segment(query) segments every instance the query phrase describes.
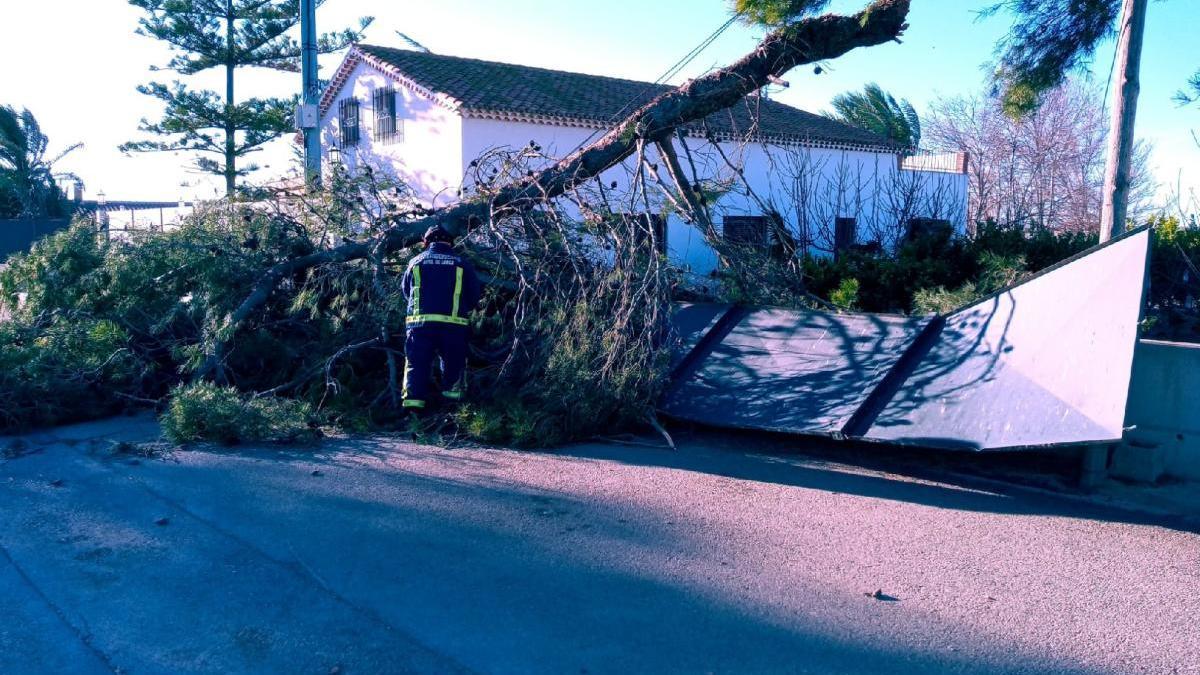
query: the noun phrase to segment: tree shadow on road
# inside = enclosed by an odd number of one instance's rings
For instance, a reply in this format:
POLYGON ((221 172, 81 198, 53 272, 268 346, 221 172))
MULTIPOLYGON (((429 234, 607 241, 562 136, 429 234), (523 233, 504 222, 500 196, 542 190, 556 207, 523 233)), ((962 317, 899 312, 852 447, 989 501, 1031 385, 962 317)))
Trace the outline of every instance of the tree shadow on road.
POLYGON ((179 465, 164 463, 137 480, 275 563, 316 582, 355 608, 470 666, 538 672, 669 670, 679 672, 965 672, 982 665, 1019 671, 1096 672, 1036 645, 982 634, 921 609, 845 591, 801 567, 759 569, 764 563, 685 514, 657 512, 652 504, 611 501, 564 487, 556 491, 535 480, 521 480, 526 463, 546 465, 546 458, 502 450, 446 451, 377 438, 370 452, 387 461, 370 469, 342 452, 264 462, 257 453, 227 453, 179 465), (308 480, 307 469, 312 462, 329 467, 326 475, 308 480), (453 473, 454 466, 506 470, 453 473), (457 458, 482 455, 485 461, 454 464, 457 458), (936 635, 942 648, 929 646, 921 636, 936 635))
POLYGON ((1200 513, 1157 514, 1095 501, 1074 485, 1079 462, 1077 450, 1026 451, 1018 453, 986 453, 918 448, 760 432, 734 432, 695 428, 677 436, 680 451, 644 449, 602 444, 583 444, 568 447, 555 452, 580 458, 612 460, 635 465, 656 466, 775 484, 967 511, 1019 515, 1041 515, 1161 527, 1200 534, 1200 513))

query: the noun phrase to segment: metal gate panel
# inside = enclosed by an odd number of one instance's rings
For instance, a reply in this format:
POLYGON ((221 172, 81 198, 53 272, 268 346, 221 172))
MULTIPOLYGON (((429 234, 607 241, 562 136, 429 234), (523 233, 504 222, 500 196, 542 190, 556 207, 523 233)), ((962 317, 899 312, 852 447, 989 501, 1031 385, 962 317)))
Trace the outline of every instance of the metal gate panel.
POLYGON ((769 308, 745 311, 725 335, 697 356, 694 367, 677 373, 677 379, 664 398, 660 409, 673 417, 722 426, 817 434, 837 434, 931 319, 877 315, 843 314, 769 308))
POLYGON ((1050 268, 1031 279, 1004 290, 947 316, 943 330, 906 375, 903 384, 874 420, 864 437, 888 442, 985 450, 1115 441, 1121 438, 1142 303, 1150 233, 1144 228, 1050 268))
POLYGON ((678 340, 670 386, 660 402, 660 410, 673 417, 718 426, 858 438, 882 442, 958 449, 997 450, 1117 441, 1121 438, 1134 349, 1143 300, 1150 232, 1143 228, 1076 256, 945 317, 906 317, 712 305, 682 305, 674 313, 678 340))

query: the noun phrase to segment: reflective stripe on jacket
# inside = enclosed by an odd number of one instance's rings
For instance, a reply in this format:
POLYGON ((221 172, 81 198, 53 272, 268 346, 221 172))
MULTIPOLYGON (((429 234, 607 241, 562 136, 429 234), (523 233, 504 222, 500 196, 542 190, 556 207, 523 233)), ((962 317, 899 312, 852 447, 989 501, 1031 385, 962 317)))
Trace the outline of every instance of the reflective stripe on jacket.
POLYGON ((450 245, 437 241, 411 260, 405 273, 402 284, 407 304, 406 326, 410 327, 432 322, 467 325, 467 316, 480 299, 480 282, 470 262, 454 253, 450 245))

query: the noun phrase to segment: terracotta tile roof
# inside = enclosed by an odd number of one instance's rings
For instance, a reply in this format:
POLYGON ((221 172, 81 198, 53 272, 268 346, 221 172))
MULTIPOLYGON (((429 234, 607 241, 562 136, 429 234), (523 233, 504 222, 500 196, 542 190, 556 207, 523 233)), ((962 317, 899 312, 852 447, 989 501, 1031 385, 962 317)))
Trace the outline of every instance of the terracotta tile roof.
MULTIPOLYGON (((353 49, 346 66, 361 58, 400 77, 468 117, 493 117, 581 126, 609 126, 672 86, 615 78, 360 44, 353 49)), ((757 139, 894 152, 898 147, 884 137, 774 101, 752 97, 728 110, 713 114, 707 120, 708 128, 719 137, 743 137, 752 129, 757 139), (751 125, 757 108, 758 128, 751 125)), ((341 84, 336 76, 329 90, 336 90, 341 84)), ((329 96, 337 91, 327 91, 326 108, 331 101, 329 96)), ((698 134, 698 125, 690 131, 698 134)))

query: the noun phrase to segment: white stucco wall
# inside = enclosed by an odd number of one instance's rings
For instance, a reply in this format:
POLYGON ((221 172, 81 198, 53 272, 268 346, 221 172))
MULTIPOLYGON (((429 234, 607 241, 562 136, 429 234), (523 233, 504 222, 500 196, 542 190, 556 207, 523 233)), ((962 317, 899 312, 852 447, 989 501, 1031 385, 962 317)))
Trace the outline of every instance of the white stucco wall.
MULTIPOLYGON (((488 119, 468 118, 463 121, 463 159, 465 165, 495 149, 519 150, 536 141, 543 155, 553 158, 562 158, 586 143, 603 137, 603 131, 591 128, 550 126, 546 125, 488 119)), ((716 258, 698 229, 684 222, 680 217, 673 215, 668 219, 667 234, 667 248, 670 259, 698 275, 707 274, 716 267, 716 258)), ((635 161, 631 160, 602 174, 600 180, 606 186, 616 183, 615 194, 627 194, 635 161)), ((662 195, 650 194, 650 200, 656 210, 662 209, 662 195)), ((652 147, 646 152, 650 162, 662 162, 652 147)), ((645 210, 644 204, 630 204, 628 210, 634 212, 645 210)), ((537 162, 533 166, 544 165, 548 162, 537 162)))
MULTIPOLYGON (((914 217, 947 219, 959 229, 965 228, 967 178, 965 174, 901 170, 895 154, 801 146, 771 146, 722 142, 719 151, 703 139, 688 138, 687 149, 678 148, 689 175, 693 163, 703 179, 727 181, 728 189, 713 208, 718 224, 725 215, 761 215, 769 209, 779 213, 815 254, 827 253, 833 250, 834 218, 856 218, 856 240, 862 243, 877 241, 887 248, 895 245, 903 235, 903 224, 914 217)), ((604 134, 597 129, 464 117, 398 84, 398 116, 404 120, 404 141, 377 145, 370 136, 373 128, 372 91, 391 82, 384 74, 360 63, 348 79, 338 99, 352 95, 360 101, 362 136, 357 147, 342 150, 347 169, 356 170, 365 161, 389 171, 414 187, 425 202, 440 206, 454 201, 475 160, 496 147, 517 151, 536 141, 544 155, 559 158, 604 134)), ((699 279, 716 269, 717 259, 699 231, 674 215, 668 220, 668 253, 672 260, 699 279)), ((632 159, 601 176, 603 184, 618 183, 617 193, 624 193, 637 163, 632 159)), ((322 119, 322 139, 326 148, 337 141, 337 101, 322 119)), ((661 193, 650 194, 653 210, 664 210, 661 193)), ((652 164, 664 165, 654 149, 648 148, 647 157, 652 164)), ((645 210, 645 202, 629 205, 630 212, 645 210)), ((530 168, 538 168, 543 162, 533 162, 530 168)))
MULTIPOLYGON (((680 144, 678 150, 688 174, 694 162, 698 176, 730 182, 730 189, 714 207, 714 215, 719 222, 724 215, 761 215, 769 209, 780 213, 796 233, 806 233, 813 253, 832 252, 834 217, 853 217, 857 220, 856 237, 860 243, 878 241, 886 247, 894 246, 903 234, 898 224, 915 217, 947 219, 960 231, 965 227, 967 179, 966 174, 901 170, 896 154, 799 146, 785 146, 720 142, 720 152, 704 139, 687 138, 687 153, 680 144), (736 179, 739 171, 745 182, 736 179)), ((564 157, 586 141, 598 139, 603 133, 594 129, 551 126, 486 119, 463 120, 463 165, 495 148, 519 150, 534 141, 551 157, 564 157)), ((668 225, 668 250, 673 260, 701 276, 716 268, 717 260, 698 230, 674 215, 668 225)), ((622 167, 611 169, 601 178, 606 185, 617 181, 618 191, 627 185, 634 163, 631 159, 622 167)), ((662 163, 655 149, 647 148, 647 157, 651 163, 662 163)))
POLYGON ((456 200, 463 170, 462 153, 462 118, 457 114, 421 95, 394 82, 374 68, 360 63, 355 68, 337 97, 321 120, 321 137, 326 159, 331 146, 340 146, 342 153, 342 160, 347 170, 356 171, 367 161, 373 168, 388 171, 414 189, 419 199, 432 206, 443 206, 456 200), (397 118, 403 123, 403 137, 391 142, 376 142, 373 136, 375 112, 372 108, 374 90, 391 85, 397 92, 397 118), (352 97, 356 98, 360 106, 360 138, 358 144, 351 147, 341 147, 338 127, 339 101, 352 97))
POLYGON ((835 218, 855 218, 857 243, 877 242, 890 249, 904 236, 904 225, 911 217, 947 219, 961 232, 965 227, 967 181, 965 174, 956 174, 900 170, 897 154, 793 145, 777 145, 720 143, 724 158, 701 139, 688 139, 702 174, 732 179, 734 166, 743 173, 745 185, 732 185, 731 192, 716 207, 718 215, 758 215, 769 209, 779 213, 815 254, 832 253, 835 218))

